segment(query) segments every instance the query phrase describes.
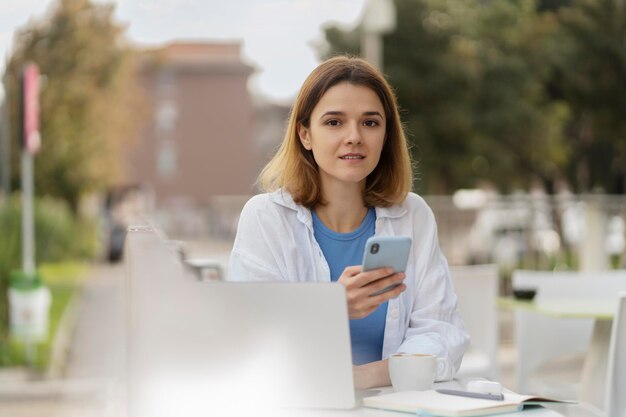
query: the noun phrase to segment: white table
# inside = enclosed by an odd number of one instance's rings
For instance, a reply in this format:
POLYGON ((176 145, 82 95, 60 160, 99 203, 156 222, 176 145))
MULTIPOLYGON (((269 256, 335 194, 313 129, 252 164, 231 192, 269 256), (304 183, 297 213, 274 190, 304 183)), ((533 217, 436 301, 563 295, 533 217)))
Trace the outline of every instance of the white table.
MULTIPOLYGON (((290 410, 283 415, 285 417, 289 416, 300 417, 400 417, 410 415, 410 413, 391 411, 362 407, 358 407, 351 410, 290 410)), ((500 414, 497 416, 508 417, 563 417, 563 414, 551 409, 543 407, 531 407, 518 412, 500 414)), ((390 388, 381 392, 391 392, 390 388)), ((271 413, 272 417, 277 414, 271 413)), ((281 414, 277 417, 284 417, 281 414)))
MULTIPOLYGON (((349 410, 267 410, 266 412, 260 410, 254 417, 341 417, 401 417, 411 415, 410 413, 383 410, 364 407, 359 407, 349 410)), ((563 414, 551 409, 543 407, 531 407, 519 412, 500 414, 497 416, 510 417, 563 417, 563 414)), ((464 389, 468 381, 477 378, 464 378, 466 379, 436 383, 434 388, 464 389)), ((367 391, 365 396, 372 395, 379 395, 393 392, 392 387, 385 387, 375 388, 367 391)))
MULTIPOLYGON (((285 414, 284 416, 305 417, 391 417, 399 417, 411 415, 410 413, 398 412, 361 407, 353 410, 342 411, 336 410, 300 410, 295 413, 291 412, 285 414)), ((533 407, 519 412, 500 414, 497 416, 508 417, 563 417, 563 415, 557 411, 542 407, 533 407)))
MULTIPOLYGON (((542 299, 535 302, 515 300, 511 297, 503 297, 498 300, 499 307, 511 309, 520 309, 556 318, 569 319, 577 319, 586 318, 595 320, 589 348, 585 356, 580 388, 580 399, 602 409, 604 405, 604 398, 606 382, 608 353, 611 333, 612 321, 617 304, 616 300, 612 298, 602 299, 596 298, 587 300, 581 299, 566 299, 552 298, 542 299)), ((523 349, 524 340, 519 340, 520 348, 523 349)))

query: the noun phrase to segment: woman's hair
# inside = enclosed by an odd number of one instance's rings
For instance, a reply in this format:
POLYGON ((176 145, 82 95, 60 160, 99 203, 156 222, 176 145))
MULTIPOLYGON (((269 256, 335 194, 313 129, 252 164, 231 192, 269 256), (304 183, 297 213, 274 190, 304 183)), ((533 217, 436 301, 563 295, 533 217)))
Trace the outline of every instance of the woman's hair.
POLYGON ((386 122, 385 139, 379 162, 374 170, 367 176, 364 194, 365 206, 389 206, 403 201, 412 187, 412 176, 411 163, 406 139, 401 123, 396 98, 390 86, 379 71, 362 59, 343 56, 338 56, 327 60, 314 69, 304 82, 292 108, 283 142, 277 152, 261 172, 259 179, 262 188, 268 192, 283 188, 291 194, 295 202, 310 208, 323 203, 319 169, 312 152, 304 148, 298 136, 298 125, 309 128, 311 113, 322 97, 329 89, 338 84, 344 82, 369 88, 376 93, 384 108, 386 122))

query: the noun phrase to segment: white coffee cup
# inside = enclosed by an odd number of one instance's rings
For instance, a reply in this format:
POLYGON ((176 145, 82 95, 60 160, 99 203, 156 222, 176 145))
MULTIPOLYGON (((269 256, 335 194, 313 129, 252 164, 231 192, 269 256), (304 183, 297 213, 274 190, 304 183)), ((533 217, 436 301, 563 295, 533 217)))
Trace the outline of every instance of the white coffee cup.
POLYGON ((428 354, 394 354, 389 357, 388 365, 390 377, 393 387, 396 392, 402 391, 415 390, 419 391, 432 389, 437 369, 438 360, 435 356, 428 354))

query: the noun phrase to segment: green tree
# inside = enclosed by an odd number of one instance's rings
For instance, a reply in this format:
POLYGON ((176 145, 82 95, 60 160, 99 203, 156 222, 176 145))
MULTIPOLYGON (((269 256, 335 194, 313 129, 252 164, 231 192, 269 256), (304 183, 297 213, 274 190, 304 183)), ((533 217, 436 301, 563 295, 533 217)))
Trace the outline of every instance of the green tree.
MULTIPOLYGON (((568 107, 564 103, 550 100, 544 91, 545 80, 552 76, 549 66, 555 22, 553 13, 538 14, 534 0, 507 1, 452 0, 444 2, 433 0, 395 0, 397 12, 397 30, 384 38, 384 70, 397 92, 411 140, 414 157, 418 161, 416 190, 431 193, 447 193, 459 187, 472 186, 482 180, 489 180, 503 188, 526 185, 537 177, 549 183, 555 178, 566 161, 567 154, 562 142, 562 127, 568 115, 568 107)), ((329 55, 351 51, 345 45, 356 36, 347 33, 341 38, 338 28, 327 28, 326 33, 330 48, 329 55)))
POLYGON ((623 1, 607 0, 576 0, 571 6, 559 9, 559 20, 562 36, 560 59, 557 66, 559 72, 558 91, 571 106, 573 116, 569 126, 569 142, 572 149, 572 158, 568 166, 569 177, 578 191, 587 191, 597 188, 613 193, 626 193, 626 96, 626 5, 623 1))
MULTIPOLYGON (((13 127, 19 126, 19 79, 23 66, 28 62, 36 63, 45 79, 40 101, 42 148, 36 158, 35 187, 37 194, 63 198, 75 212, 82 194, 106 187, 120 175, 120 153, 122 148, 134 135, 139 104, 134 75, 133 53, 123 39, 124 28, 113 20, 113 6, 84 0, 57 0, 46 17, 38 21, 32 21, 16 34, 11 57, 7 69, 10 79, 9 94, 13 127)), ((19 178, 19 155, 16 151, 13 156, 14 178, 19 178)), ((14 150, 19 150, 19 129, 13 129, 14 150)))
MULTIPOLYGON (((476 175, 476 161, 487 160, 487 178, 504 189, 514 186, 525 187, 535 179, 542 180, 550 189, 553 181, 562 177, 562 172, 569 156, 564 140, 564 126, 569 116, 569 107, 566 102, 553 98, 546 91, 547 82, 553 78, 554 57, 559 48, 558 43, 556 20, 553 13, 538 13, 535 1, 530 0, 509 1, 474 2, 475 18, 466 28, 464 37, 457 40, 453 50, 463 50, 463 43, 470 41, 477 49, 472 58, 477 59, 476 66, 482 66, 476 97, 472 102, 473 117, 476 137, 472 141, 472 170, 476 175)), ((453 60, 463 63, 455 52, 453 60)))

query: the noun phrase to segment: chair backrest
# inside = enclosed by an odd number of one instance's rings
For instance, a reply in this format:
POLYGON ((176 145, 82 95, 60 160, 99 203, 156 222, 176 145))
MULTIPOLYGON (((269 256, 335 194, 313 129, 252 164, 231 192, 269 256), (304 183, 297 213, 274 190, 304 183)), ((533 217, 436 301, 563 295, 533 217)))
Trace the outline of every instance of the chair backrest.
MULTIPOLYGON (((458 299, 459 310, 469 333, 471 337, 470 351, 480 352, 484 358, 478 370, 475 366, 465 369, 462 362, 460 373, 466 376, 480 376, 492 379, 497 379, 498 375, 497 359, 499 339, 498 322, 498 312, 496 304, 496 300, 499 294, 499 277, 497 265, 493 264, 485 265, 457 266, 450 267, 451 276, 458 299)), ((469 354, 465 358, 471 358, 469 354)))
MULTIPOLYGON (((518 358, 517 363, 517 390, 522 393, 530 393, 529 379, 537 368, 551 359, 564 355, 578 354, 586 351, 589 345, 593 328, 593 319, 570 319, 566 320, 551 317, 530 311, 517 309, 515 313, 515 334, 518 358)), ((522 288, 533 288, 537 290, 536 303, 542 298, 561 296, 579 295, 578 288, 573 282, 581 278, 575 273, 562 272, 556 273, 548 271, 525 271, 517 270, 513 272, 512 283, 513 289, 522 288)), ((537 391, 533 394, 542 394, 537 391)))
POLYGON ((618 307, 613 321, 609 354, 605 402, 606 414, 607 417, 626 417, 626 313, 626 292, 620 292, 618 307))
MULTIPOLYGON (((580 354, 588 349, 593 329, 594 320, 590 318, 555 318, 525 310, 516 310, 516 333, 518 356, 517 390, 524 393, 529 392, 528 379, 537 368, 551 359, 564 355, 580 354)), ((538 291, 534 301, 539 304, 544 300, 553 299, 604 299, 617 296, 620 289, 626 289, 626 271, 573 272, 569 271, 528 271, 516 270, 513 274, 512 282, 513 288, 534 288, 538 291)))
POLYGON ((602 271, 587 271, 583 272, 573 271, 535 271, 515 270, 512 279, 512 285, 514 289, 528 287, 537 289, 536 302, 543 299, 566 298, 572 299, 581 298, 587 300, 595 298, 604 300, 608 297, 616 297, 620 290, 626 289, 626 270, 602 271))

